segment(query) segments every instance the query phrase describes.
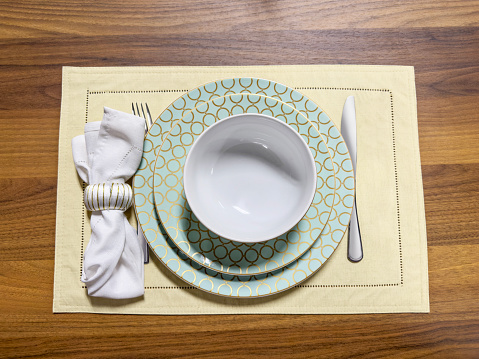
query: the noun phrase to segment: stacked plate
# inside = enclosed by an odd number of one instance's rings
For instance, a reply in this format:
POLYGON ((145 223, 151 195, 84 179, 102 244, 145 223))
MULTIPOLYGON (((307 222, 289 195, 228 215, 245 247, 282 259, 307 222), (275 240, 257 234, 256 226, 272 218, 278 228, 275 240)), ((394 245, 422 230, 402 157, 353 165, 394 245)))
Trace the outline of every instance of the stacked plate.
MULTIPOLYGON (((146 136, 142 161, 133 181, 135 207, 138 219, 152 250, 164 265, 188 284, 213 294, 231 297, 259 297, 274 294, 291 288, 305 280, 319 270, 336 249, 348 226, 354 197, 354 180, 351 161, 347 148, 338 130, 326 114, 313 102, 293 89, 272 81, 252 78, 235 78, 212 82, 190 91, 175 101, 160 115, 146 136), (301 136, 310 151, 316 173, 312 196, 299 221, 293 220, 292 228, 287 228, 285 233, 268 240, 262 237, 260 241, 245 237, 230 235, 219 236, 214 226, 199 214, 197 204, 193 213, 185 195, 184 166, 189 154, 208 129, 212 130, 220 121, 225 120, 245 123, 252 116, 280 120, 301 136)), ((193 195, 187 191, 189 199, 193 205, 193 195)), ((205 190, 212 191, 214 187, 204 185, 205 190)), ((278 206, 286 201, 279 198, 278 206)), ((227 180, 229 176, 222 176, 221 181, 227 180)), ((200 193, 201 187, 196 186, 200 193)))

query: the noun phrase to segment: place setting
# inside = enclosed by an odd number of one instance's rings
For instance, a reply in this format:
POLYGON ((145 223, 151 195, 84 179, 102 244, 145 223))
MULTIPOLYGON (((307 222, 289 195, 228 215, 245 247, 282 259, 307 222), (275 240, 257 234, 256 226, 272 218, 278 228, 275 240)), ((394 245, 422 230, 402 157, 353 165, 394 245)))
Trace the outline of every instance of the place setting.
MULTIPOLYGON (((262 76, 221 76, 197 86, 182 86, 181 80, 176 86, 185 90, 111 90, 86 88, 86 122, 82 136, 78 133, 82 125, 80 121, 64 132, 72 134, 70 164, 75 164, 76 180, 69 169, 68 180, 60 180, 59 191, 70 197, 73 206, 59 206, 59 218, 70 213, 71 226, 57 226, 57 237, 65 238, 70 233, 70 243, 57 241, 54 310, 142 314, 271 313, 323 313, 401 311, 403 307, 388 304, 396 299, 407 303, 402 256, 409 251, 407 240, 396 242, 395 230, 384 236, 383 243, 373 232, 399 226, 393 203, 396 160, 376 148, 377 144, 364 141, 364 129, 372 117, 364 104, 390 97, 386 90, 368 91, 350 87, 325 88, 324 100, 314 95, 319 89, 268 79, 262 76), (81 204, 61 185, 69 181, 81 191, 81 204), (384 215, 379 227, 370 222, 372 204, 384 215), (357 306, 347 298, 353 291, 367 300, 357 306), (65 253, 80 259, 69 264, 63 261, 65 253), (70 273, 75 266, 81 269, 76 281, 70 273), (375 192, 370 190, 372 183, 382 183, 375 192), (97 121, 100 109, 104 112, 102 121, 97 121)), ((64 95, 65 113, 81 102, 64 95)), ((424 310, 424 303, 403 304, 413 311, 424 310)), ((420 292, 425 286, 407 277, 420 292)), ((378 126, 376 132, 387 133, 387 126, 378 126)), ((157 78, 168 76, 161 67, 157 78)), ((305 79, 307 75, 298 70, 296 76, 305 79)))

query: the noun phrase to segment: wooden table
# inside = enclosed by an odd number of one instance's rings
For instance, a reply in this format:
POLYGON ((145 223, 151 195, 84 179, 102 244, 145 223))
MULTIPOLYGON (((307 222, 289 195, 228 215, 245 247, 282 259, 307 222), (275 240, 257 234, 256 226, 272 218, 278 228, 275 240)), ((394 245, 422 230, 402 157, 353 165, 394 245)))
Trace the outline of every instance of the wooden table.
POLYGON ((129 1, 3 0, 0 4, 0 176, 2 217, 0 226, 0 357, 24 357, 31 356, 84 358, 101 357, 299 357, 420 357, 457 358, 479 358, 479 1, 381 1, 365 0, 333 1, 255 0, 233 1, 174 1, 152 0, 129 1), (58 131, 60 114, 62 66, 209 65, 249 65, 254 64, 375 64, 414 65, 416 71, 419 129, 427 221, 431 314, 236 316, 137 316, 70 314, 52 314, 58 131))

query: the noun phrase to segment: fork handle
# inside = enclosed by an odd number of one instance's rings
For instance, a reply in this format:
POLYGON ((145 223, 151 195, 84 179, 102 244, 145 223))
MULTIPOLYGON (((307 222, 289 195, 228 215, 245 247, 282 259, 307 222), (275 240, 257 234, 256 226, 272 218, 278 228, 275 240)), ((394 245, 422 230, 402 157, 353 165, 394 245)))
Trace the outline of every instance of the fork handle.
POLYGON ((144 235, 140 225, 138 222, 138 228, 137 235, 138 239, 142 245, 143 256, 144 260, 144 264, 148 264, 149 262, 149 246, 147 241, 144 235))

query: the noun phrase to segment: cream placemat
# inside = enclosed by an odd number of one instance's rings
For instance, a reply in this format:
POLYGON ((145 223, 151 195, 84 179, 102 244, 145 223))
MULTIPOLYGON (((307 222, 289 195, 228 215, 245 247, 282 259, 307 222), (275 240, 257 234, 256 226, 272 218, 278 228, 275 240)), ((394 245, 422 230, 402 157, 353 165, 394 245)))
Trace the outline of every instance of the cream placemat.
MULTIPOLYGON (((426 226, 419 150, 414 72, 413 67, 391 66, 309 65, 300 66, 202 67, 166 67, 64 68, 60 130, 54 292, 53 311, 140 314, 250 314, 254 313, 291 314, 412 312, 429 312, 426 226), (145 295, 139 299, 119 301, 88 297, 80 279, 83 253, 91 233, 88 215, 83 206, 83 185, 76 173, 71 154, 71 138, 82 133, 86 122, 101 120, 104 106, 131 113, 131 102, 147 102, 154 118, 172 102, 187 91, 208 82, 230 77, 258 77, 282 83, 303 93, 324 109, 339 128, 343 105, 347 96, 355 95, 358 128, 357 204, 365 258, 355 265, 347 260, 347 242, 345 237, 323 268, 309 279, 291 290, 272 296, 253 299, 235 299, 214 296, 187 285, 170 272, 152 254, 150 262, 145 268, 145 295)), ((134 223, 134 214, 129 212, 130 220, 134 223)))

